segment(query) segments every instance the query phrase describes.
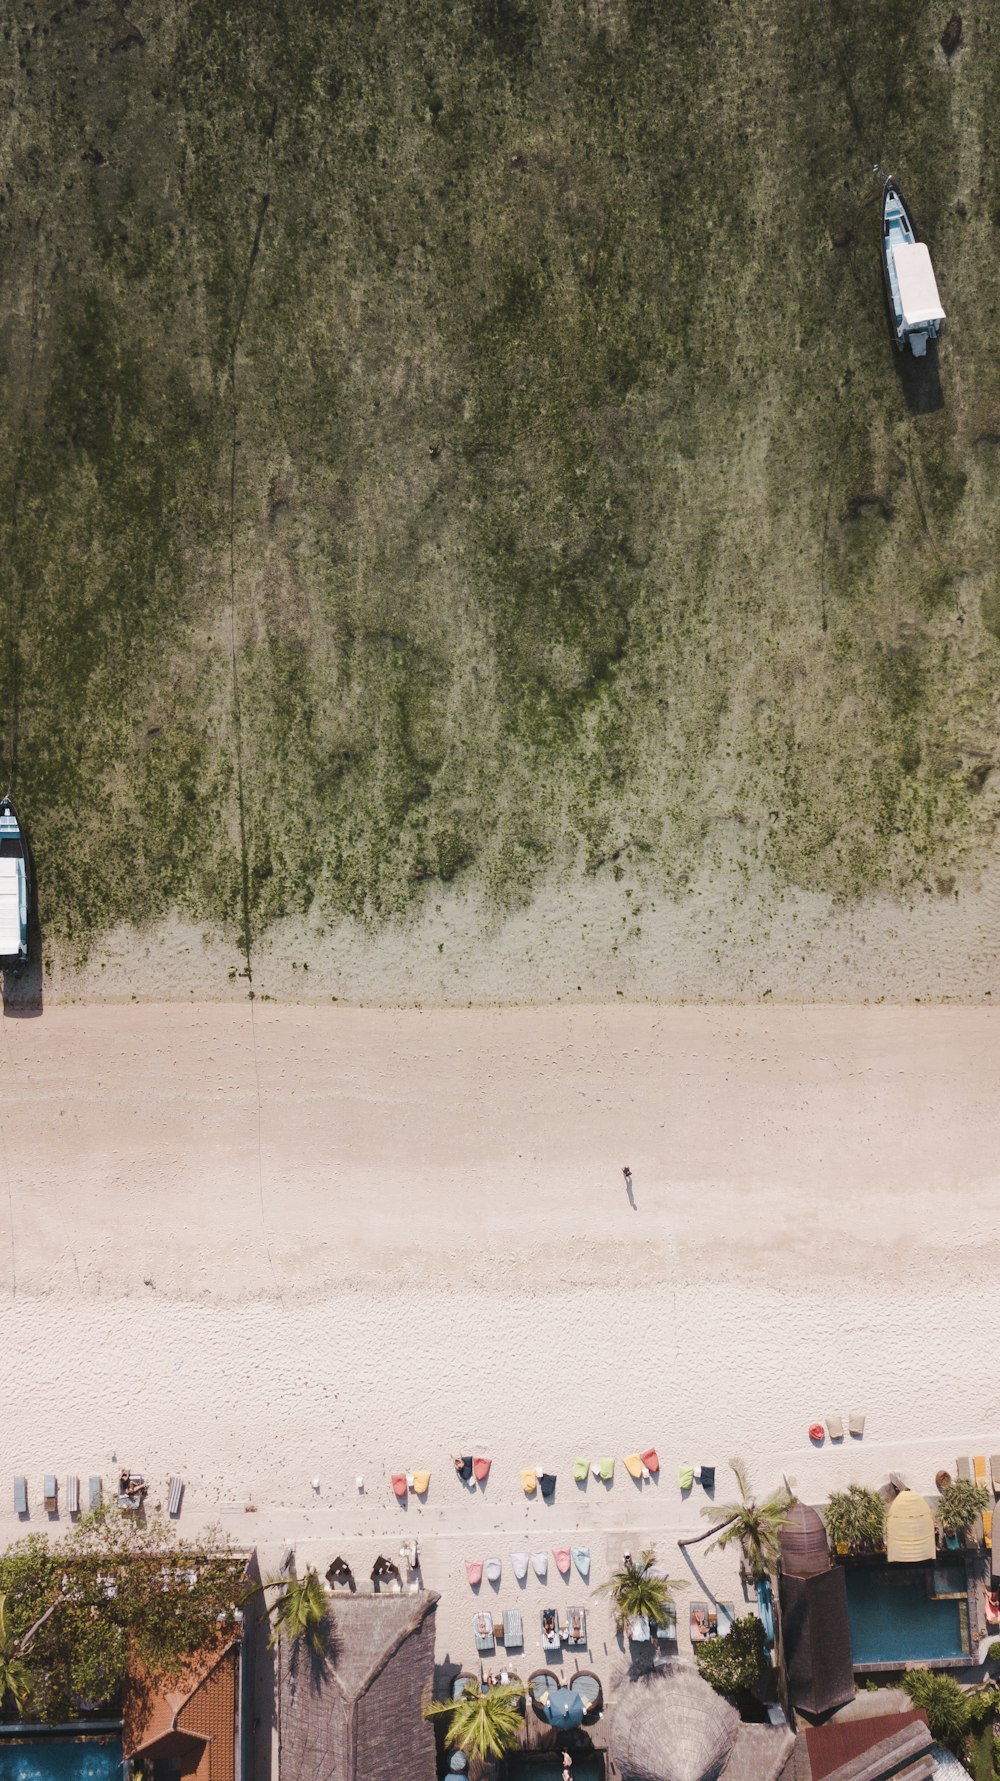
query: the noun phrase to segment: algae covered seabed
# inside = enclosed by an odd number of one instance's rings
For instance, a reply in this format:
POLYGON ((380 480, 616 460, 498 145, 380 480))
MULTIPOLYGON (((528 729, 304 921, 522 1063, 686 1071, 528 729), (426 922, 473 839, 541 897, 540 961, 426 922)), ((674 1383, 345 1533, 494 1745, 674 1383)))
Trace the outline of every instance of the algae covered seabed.
POLYGON ((962 7, 962 43, 942 49, 951 6, 859 0, 581 0, 207 5, 19 1, 1 8, 0 550, 4 761, 34 844, 46 980, 56 994, 248 993, 449 999, 513 995, 983 994, 996 964, 997 677, 1000 664, 1000 4, 962 7), (892 170, 930 241, 948 317, 939 354, 923 371, 898 359, 887 330, 878 251, 880 181, 892 170))

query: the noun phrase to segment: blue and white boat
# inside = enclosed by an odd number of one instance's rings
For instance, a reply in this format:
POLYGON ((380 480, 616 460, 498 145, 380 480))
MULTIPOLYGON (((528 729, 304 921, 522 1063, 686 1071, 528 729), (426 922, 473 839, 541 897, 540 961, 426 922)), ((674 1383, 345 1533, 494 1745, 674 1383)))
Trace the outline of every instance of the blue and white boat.
POLYGON ((24 962, 28 957, 29 889, 29 873, 27 849, 19 818, 8 795, 0 799, 0 963, 24 962))
POLYGON ((915 357, 925 357, 929 342, 938 339, 941 322, 945 317, 928 249, 925 243, 918 241, 910 213, 895 181, 890 178, 885 181, 882 210, 882 259, 891 319, 898 349, 909 345, 915 357))

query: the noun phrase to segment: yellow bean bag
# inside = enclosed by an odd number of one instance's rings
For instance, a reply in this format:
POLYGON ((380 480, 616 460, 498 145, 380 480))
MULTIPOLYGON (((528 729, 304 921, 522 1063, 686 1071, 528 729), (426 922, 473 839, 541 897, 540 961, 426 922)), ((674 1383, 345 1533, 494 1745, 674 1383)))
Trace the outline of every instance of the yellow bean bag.
POLYGON ((521 1482, 523 1490, 526 1494, 532 1494, 537 1489, 537 1478, 534 1469, 524 1469, 521 1473, 521 1482))
POLYGON ((428 1490, 431 1476, 430 1471, 416 1471, 413 1475, 413 1490, 415 1494, 424 1495, 428 1490))
POLYGON ((635 1453, 624 1456, 623 1462, 630 1476, 634 1479, 639 1479, 642 1475, 642 1461, 639 1453, 635 1453))

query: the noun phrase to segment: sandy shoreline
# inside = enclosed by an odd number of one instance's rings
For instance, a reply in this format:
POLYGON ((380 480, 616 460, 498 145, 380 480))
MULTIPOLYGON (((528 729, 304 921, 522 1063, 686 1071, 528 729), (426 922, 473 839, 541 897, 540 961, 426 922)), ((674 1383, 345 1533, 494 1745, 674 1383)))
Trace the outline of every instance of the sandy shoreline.
MULTIPOLYGON (((471 1656, 463 1558, 583 1533, 594 1546, 595 1583, 625 1542, 652 1538, 677 1576, 676 1532, 697 1525, 699 1502, 677 1491, 679 1461, 716 1461, 724 1496, 728 1454, 741 1453, 763 1486, 787 1472, 810 1500, 851 1479, 877 1484, 894 1468, 923 1490, 959 1452, 1000 1448, 1000 1401, 988 1338, 994 1322, 994 1232, 1000 1197, 993 1131, 1000 1052, 996 1019, 988 1009, 573 1009, 411 1012, 244 1007, 51 1008, 41 1020, 3 1023, 0 1068, 5 1110, 0 1198, 0 1329, 16 1385, 0 1434, 0 1472, 28 1474, 32 1513, 25 1529, 2 1504, 0 1536, 48 1525, 39 1508, 42 1472, 112 1475, 118 1462, 144 1470, 161 1496, 173 1471, 188 1479, 182 1527, 221 1518, 239 1540, 294 1541, 325 1563, 347 1541, 358 1563, 415 1532, 426 1544, 425 1581, 443 1590, 440 1648, 471 1656), (865 1412, 864 1441, 812 1448, 806 1429, 818 1416, 865 1412), (495 1464, 486 1492, 464 1493, 450 1471, 454 1450, 489 1452, 495 1464), (609 1453, 620 1461, 613 1489, 572 1484, 572 1459, 609 1453), (518 1471, 540 1459, 560 1476, 552 1507, 524 1499, 518 1471), (661 1483, 638 1489, 620 1466, 624 1453, 653 1444, 662 1458, 661 1483), (426 1503, 395 1504, 388 1474, 428 1466, 434 1475, 426 1503), (634 1171, 634 1210, 620 1174, 626 1160, 634 1171)), ((733 1567, 714 1560, 702 1574, 732 1597, 733 1567)))

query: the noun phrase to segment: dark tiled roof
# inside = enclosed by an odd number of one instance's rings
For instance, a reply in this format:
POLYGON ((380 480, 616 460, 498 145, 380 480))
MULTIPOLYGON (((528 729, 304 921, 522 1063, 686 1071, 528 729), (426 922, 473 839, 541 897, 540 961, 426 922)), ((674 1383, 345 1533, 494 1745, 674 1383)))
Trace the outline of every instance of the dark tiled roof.
POLYGON ((415 1596, 363 1595, 338 1597, 330 1603, 327 1648, 323 1658, 315 1657, 303 1640, 292 1647, 282 1638, 278 1666, 280 1781, 398 1781, 402 1773, 411 1781, 435 1781, 436 1765, 434 1732, 421 1711, 431 1696, 434 1670, 434 1614, 439 1596, 423 1592, 415 1596))
POLYGON ((795 1707, 814 1714, 824 1713, 852 1699, 855 1692, 844 1571, 839 1565, 826 1571, 803 1577, 783 1575, 780 1580, 782 1628, 790 1700, 795 1707))
POLYGON ((911 1711, 861 1719, 835 1720, 826 1725, 808 1728, 805 1733, 813 1781, 827 1781, 835 1775, 845 1781, 861 1781, 862 1776, 877 1781, 882 1777, 901 1775, 909 1776, 922 1771, 930 1756, 932 1742, 925 1715, 921 1710, 911 1711))

